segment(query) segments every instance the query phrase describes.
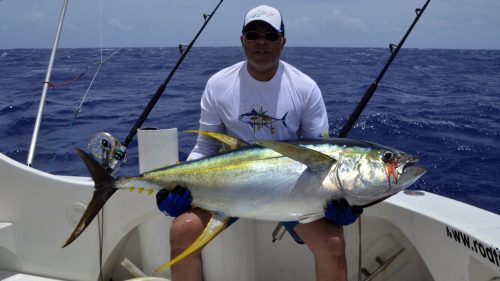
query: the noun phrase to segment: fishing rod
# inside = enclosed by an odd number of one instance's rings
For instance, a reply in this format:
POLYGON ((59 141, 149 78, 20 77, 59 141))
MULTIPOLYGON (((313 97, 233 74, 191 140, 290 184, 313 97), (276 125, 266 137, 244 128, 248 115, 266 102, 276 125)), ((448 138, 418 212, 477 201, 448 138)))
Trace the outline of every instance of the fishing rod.
MULTIPOLYGON (((430 0, 427 0, 424 5, 420 8, 415 9, 416 16, 414 20, 397 46, 394 48, 395 44, 390 44, 389 47, 391 52, 391 56, 377 77, 367 90, 358 104, 340 131, 338 137, 341 138, 345 138, 348 134, 358 119, 364 109, 373 95, 377 88, 379 83, 396 56, 422 14, 425 10, 430 0)), ((281 240, 285 232, 284 226, 279 222, 272 234, 272 240, 273 244, 276 240, 281 240)))
POLYGON ((387 62, 377 77, 367 90, 362 98, 340 131, 338 137, 341 138, 345 138, 348 134, 356 122, 376 90, 380 81, 398 53, 407 38, 411 32, 413 28, 420 18, 420 17, 425 10, 430 0, 427 0, 425 4, 420 8, 415 9, 416 15, 415 19, 395 49, 394 44, 390 44, 389 46, 391 53, 391 55, 387 62))
MULTIPOLYGON (((124 142, 121 143, 109 133, 104 132, 98 133, 91 138, 89 145, 92 154, 101 160, 101 163, 108 173, 113 174, 126 162, 126 149, 137 133, 137 129, 140 128, 165 90, 169 82, 180 65, 204 29, 223 1, 221 0, 213 10, 211 14, 203 14, 204 22, 199 30, 185 50, 183 44, 179 44, 179 48, 181 55, 174 67, 158 88, 155 93, 130 131, 124 142)), ((98 216, 99 222, 99 241, 100 275, 102 281, 102 266, 103 238, 104 217, 102 213, 103 209, 98 216)))
POLYGON ((216 6, 210 14, 203 14, 204 22, 200 29, 192 40, 187 46, 183 44, 179 44, 179 48, 181 55, 176 64, 157 89, 155 93, 131 129, 128 135, 123 142, 120 143, 117 139, 113 137, 108 133, 98 133, 92 138, 89 144, 92 154, 101 160, 104 167, 107 167, 108 172, 116 172, 119 166, 115 169, 114 168, 118 163, 123 164, 126 160, 126 153, 125 151, 137 133, 138 128, 140 128, 164 92, 169 82, 200 35, 223 1, 224 0, 220 0, 216 6))
POLYGON ((186 56, 189 51, 192 47, 201 33, 221 4, 222 4, 223 0, 220 0, 216 7, 214 9, 210 15, 205 14, 203 15, 204 19, 204 23, 198 32, 190 43, 184 51, 184 45, 180 44, 179 47, 182 55, 181 56, 174 67, 170 73, 159 87, 154 95, 144 110, 139 118, 134 125, 123 143, 124 146, 127 147, 137 133, 137 129, 140 128, 151 111, 156 103, 159 99, 163 93, 168 83, 186 56))
MULTIPOLYGON (((391 52, 389 59, 377 77, 368 88, 358 104, 340 131, 338 137, 341 138, 345 138, 351 130, 366 106, 376 90, 380 81, 398 53, 407 38, 425 10, 430 0, 427 0, 424 5, 420 8, 415 9, 416 17, 395 49, 393 44, 388 45, 391 52)), ((361 222, 361 217, 358 218, 358 232, 359 236, 358 253, 358 281, 362 280, 362 255, 361 222)), ((368 276, 370 280, 381 272, 379 271, 369 276, 368 276)), ((278 231, 279 225, 278 225, 273 233, 278 231)), ((388 261, 385 266, 386 266, 393 261, 388 261)), ((378 268, 383 268, 383 264, 378 268)))

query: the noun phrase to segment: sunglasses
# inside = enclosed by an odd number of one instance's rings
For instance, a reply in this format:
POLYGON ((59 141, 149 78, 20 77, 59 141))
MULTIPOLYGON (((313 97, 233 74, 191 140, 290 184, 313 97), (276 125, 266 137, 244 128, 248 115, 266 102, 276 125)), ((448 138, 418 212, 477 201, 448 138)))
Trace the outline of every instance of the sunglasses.
POLYGON ((251 41, 258 40, 262 38, 268 41, 277 41, 281 36, 281 34, 277 32, 271 32, 261 33, 253 31, 249 31, 244 33, 246 39, 251 41))

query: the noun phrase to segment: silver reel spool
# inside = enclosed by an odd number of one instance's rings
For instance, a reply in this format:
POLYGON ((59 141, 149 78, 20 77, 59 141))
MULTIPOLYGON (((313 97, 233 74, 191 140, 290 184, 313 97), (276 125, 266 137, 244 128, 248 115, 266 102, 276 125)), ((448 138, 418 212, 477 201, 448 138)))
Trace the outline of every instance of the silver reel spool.
POLYGON ((120 165, 126 161, 126 147, 122 145, 120 141, 107 132, 101 132, 94 135, 90 140, 89 145, 90 153, 95 157, 100 160, 104 168, 109 171, 116 171, 115 166, 120 163, 120 165))

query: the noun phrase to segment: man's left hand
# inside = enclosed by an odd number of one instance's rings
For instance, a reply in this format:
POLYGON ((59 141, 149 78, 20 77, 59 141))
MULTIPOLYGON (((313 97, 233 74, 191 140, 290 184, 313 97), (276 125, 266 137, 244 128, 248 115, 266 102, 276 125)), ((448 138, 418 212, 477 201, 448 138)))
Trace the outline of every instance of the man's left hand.
POLYGON ((325 216, 327 220, 335 224, 345 226, 343 225, 348 225, 354 223, 359 215, 363 212, 362 208, 355 206, 356 207, 351 207, 346 200, 344 198, 337 200, 333 200, 327 203, 325 210, 325 216))

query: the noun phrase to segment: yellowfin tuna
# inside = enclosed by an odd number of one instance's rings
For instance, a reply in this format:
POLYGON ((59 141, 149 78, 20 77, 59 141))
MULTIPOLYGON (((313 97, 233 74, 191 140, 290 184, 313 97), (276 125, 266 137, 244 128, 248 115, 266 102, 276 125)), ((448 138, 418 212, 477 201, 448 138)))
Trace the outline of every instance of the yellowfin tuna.
POLYGON ((313 221, 323 218, 325 204, 332 199, 345 198, 351 206, 365 207, 378 202, 404 189, 412 184, 426 172, 425 168, 416 165, 418 158, 395 149, 367 142, 342 139, 285 142, 273 141, 255 141, 252 145, 222 134, 207 132, 199 132, 228 144, 232 150, 193 161, 187 162, 148 172, 136 177, 120 177, 115 179, 109 175, 101 165, 85 152, 78 150, 95 183, 95 189, 93 197, 81 220, 63 247, 73 242, 86 228, 111 196, 119 189, 130 190, 131 186, 157 190, 164 189, 171 190, 178 185, 188 187, 193 197, 192 205, 209 211, 214 215, 201 235, 185 252, 159 269, 164 269, 191 253, 202 247, 223 229, 230 217, 236 217, 272 221, 297 221, 304 223, 313 221))

